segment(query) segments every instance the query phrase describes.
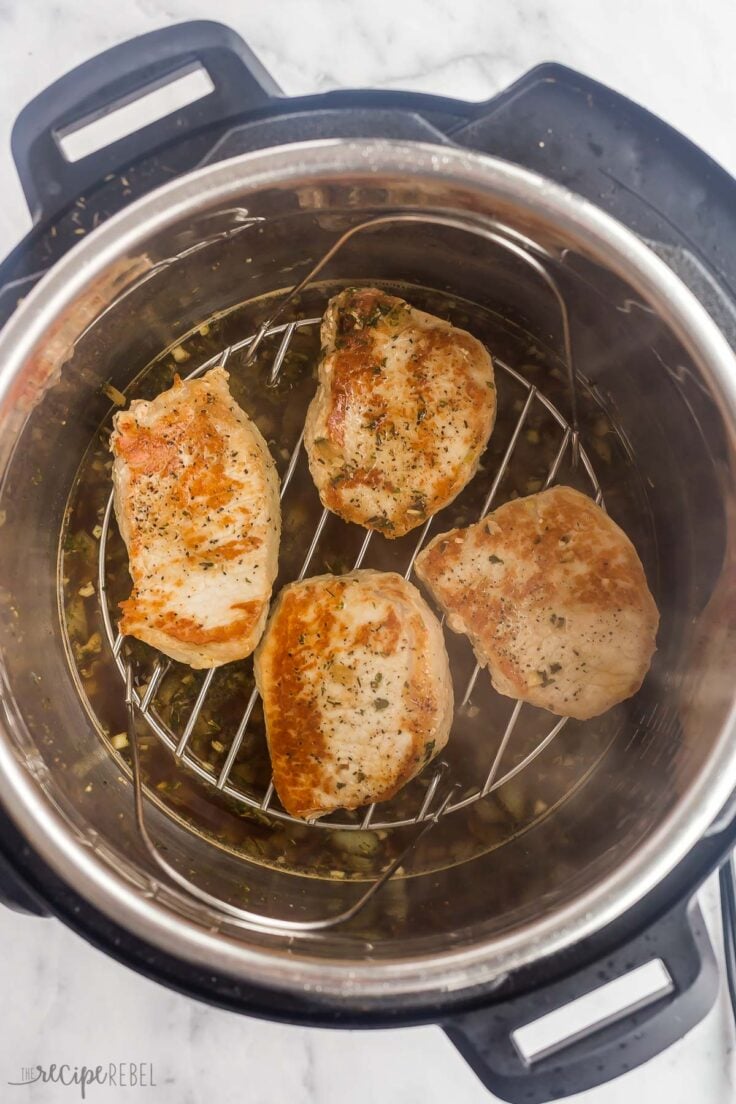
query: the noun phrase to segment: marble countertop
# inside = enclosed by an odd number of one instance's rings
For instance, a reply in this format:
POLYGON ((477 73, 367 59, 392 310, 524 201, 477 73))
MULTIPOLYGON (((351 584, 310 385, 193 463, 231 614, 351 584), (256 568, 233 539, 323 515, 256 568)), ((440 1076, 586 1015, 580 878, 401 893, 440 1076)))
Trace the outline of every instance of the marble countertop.
MULTIPOLYGON (((736 131, 734 127, 733 44, 736 39, 736 6, 729 0, 681 0, 665 7, 659 0, 618 0, 617 4, 576 0, 401 0, 275 0, 252 4, 241 0, 139 0, 91 5, 84 0, 0 0, 0 256, 20 239, 30 224, 9 152, 9 132, 19 108, 48 83, 88 57, 124 39, 169 23, 196 18, 216 19, 238 30, 289 95, 357 85, 409 89, 479 100, 486 99, 539 61, 556 60, 581 70, 642 103, 692 138, 730 171, 736 174, 736 131)), ((151 1099, 160 1104, 196 1104, 208 1098, 223 1104, 341 1104, 346 1098, 353 1104, 482 1104, 491 1099, 437 1027, 363 1033, 305 1029, 256 1021, 204 1006, 168 991, 114 963, 54 921, 28 918, 0 909, 0 987, 0 1100, 52 1104, 80 1098, 74 1090, 48 1084, 6 1088, 26 1064, 136 1062, 153 1063, 156 1088, 90 1088, 87 1099, 100 1102, 151 1099)), ((599 1104, 646 1100, 655 1104, 725 1104, 736 1098, 735 1037, 724 985, 715 1009, 688 1036, 647 1065, 575 1101, 599 1104)), ((717 887, 711 882, 701 894, 706 915, 718 942, 717 887)))

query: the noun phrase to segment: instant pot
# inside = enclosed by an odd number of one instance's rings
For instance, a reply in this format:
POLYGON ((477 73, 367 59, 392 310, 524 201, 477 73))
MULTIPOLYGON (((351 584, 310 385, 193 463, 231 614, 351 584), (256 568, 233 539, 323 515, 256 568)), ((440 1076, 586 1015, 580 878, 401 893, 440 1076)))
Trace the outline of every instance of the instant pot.
POLYGON ((485 104, 414 94, 354 90, 288 100, 238 37, 220 25, 201 21, 165 28, 109 50, 56 82, 22 111, 13 130, 12 151, 35 226, 0 268, 0 803, 0 884, 5 903, 29 914, 57 916, 108 954, 172 988, 229 1009, 295 1023, 351 1027, 439 1023, 490 1090, 506 1101, 547 1101, 597 1085, 647 1060, 684 1034, 710 1010, 718 988, 715 960, 694 895, 729 852, 736 835, 736 558, 736 183, 690 142, 625 98, 562 66, 541 65, 485 104), (483 689, 446 771, 463 790, 363 912, 316 932, 308 922, 348 911, 370 880, 432 815, 444 779, 429 775, 412 814, 389 806, 336 823, 292 824, 255 768, 257 741, 235 717, 229 754, 222 715, 252 694, 249 669, 192 683, 197 713, 175 721, 163 667, 137 668, 137 722, 147 734, 145 827, 176 878, 163 877, 138 829, 125 735, 126 645, 115 636, 114 605, 106 605, 115 538, 108 497, 105 439, 114 405, 226 356, 240 401, 269 401, 259 415, 283 477, 295 478, 296 498, 284 504, 286 561, 319 570, 388 565, 383 537, 364 550, 353 530, 314 529, 320 506, 295 457, 301 414, 313 383, 315 327, 331 288, 362 280, 400 289, 486 339, 497 362, 500 422, 480 474, 501 500, 534 489, 546 470, 599 496, 639 549, 662 619, 655 662, 641 694, 597 721, 554 726, 536 710, 512 738, 511 702, 483 689), (656 957, 670 979, 658 998, 528 1061, 517 1044, 518 1028, 656 957), (198 101, 78 161, 67 161, 59 144, 71 131, 199 66, 207 71, 214 89, 198 101), (281 299, 347 231, 365 221, 376 225, 352 237, 273 326, 281 299), (490 762, 500 747, 509 758, 494 787, 468 773, 479 745, 490 762), (73 577, 87 553, 101 564, 99 578, 73 577), (563 451, 578 426, 582 461, 563 451), (238 361, 261 333, 259 357, 238 361), (571 361, 577 383, 577 411, 568 385, 571 361), (196 730, 205 715, 219 738, 196 730))

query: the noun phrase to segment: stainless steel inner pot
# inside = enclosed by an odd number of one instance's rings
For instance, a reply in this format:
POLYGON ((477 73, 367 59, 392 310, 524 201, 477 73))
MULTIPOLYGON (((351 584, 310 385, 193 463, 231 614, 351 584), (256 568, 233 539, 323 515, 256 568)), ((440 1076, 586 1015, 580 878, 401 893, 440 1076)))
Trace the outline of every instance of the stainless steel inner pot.
MULTIPOLYGON (((0 736, 0 796, 24 833, 50 865, 84 897, 131 931, 183 958, 265 985, 312 992, 365 1009, 487 983, 604 927, 658 883, 709 828, 736 788, 736 739, 733 690, 736 659, 726 645, 734 580, 734 491, 736 487, 736 364, 727 344, 699 303, 648 247, 597 209, 555 185, 502 161, 451 149, 373 141, 309 143, 248 155, 200 170, 144 198, 81 241, 28 296, 0 337, 0 632, 3 720, 0 736), (642 693, 597 726, 572 731, 579 747, 589 738, 604 751, 553 808, 500 846, 396 880, 354 924, 321 936, 283 937, 238 927, 159 882, 134 828, 130 776, 102 739, 75 677, 63 634, 57 587, 59 548, 69 491, 91 440, 111 409, 103 384, 123 389, 150 363, 217 315, 261 322, 271 294, 295 284, 345 227, 388 210, 463 213, 544 249, 568 304, 581 391, 581 441, 592 448, 603 417, 607 443, 595 467, 609 509, 639 548, 662 617, 657 658, 642 693)), ((323 301, 327 288, 358 280, 391 281, 461 301, 496 322, 506 359, 522 367, 531 350, 543 351, 537 366, 565 413, 559 310, 548 288, 510 254, 447 228, 406 226, 354 239, 322 274, 326 282, 293 308, 290 318, 323 301)), ((170 863, 226 900, 276 916, 309 918, 345 908, 359 890, 349 878, 315 877, 244 859, 192 832, 151 800, 147 821, 170 863)), ((489 742, 501 736, 488 716, 489 742)))

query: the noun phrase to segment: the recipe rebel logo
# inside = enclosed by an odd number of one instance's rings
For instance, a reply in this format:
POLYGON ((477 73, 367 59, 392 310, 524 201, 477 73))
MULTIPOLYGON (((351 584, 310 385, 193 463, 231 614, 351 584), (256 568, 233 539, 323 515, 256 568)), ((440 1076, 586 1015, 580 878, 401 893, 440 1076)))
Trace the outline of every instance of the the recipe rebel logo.
POLYGON ((105 1065, 97 1065, 93 1067, 54 1063, 47 1066, 37 1065, 22 1067, 19 1079, 7 1081, 8 1086, 21 1087, 39 1083, 58 1085, 77 1089, 80 1100, 86 1100, 90 1088, 94 1086, 106 1086, 124 1088, 156 1088, 156 1083, 152 1063, 112 1062, 105 1065))

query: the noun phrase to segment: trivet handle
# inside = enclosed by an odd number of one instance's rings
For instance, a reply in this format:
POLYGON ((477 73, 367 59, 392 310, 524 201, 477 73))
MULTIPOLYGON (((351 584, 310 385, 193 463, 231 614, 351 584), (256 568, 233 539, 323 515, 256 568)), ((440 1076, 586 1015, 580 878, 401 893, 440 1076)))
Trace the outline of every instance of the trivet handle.
POLYGON ((156 30, 113 47, 65 74, 26 105, 16 120, 11 137, 12 153, 34 224, 57 213, 111 173, 119 172, 132 162, 178 138, 266 105, 282 91, 238 35, 222 24, 206 21, 193 21, 156 30), (78 160, 67 160, 59 141, 80 128, 198 68, 206 70, 214 89, 203 97, 78 160))
POLYGON ((525 994, 453 1018, 442 1026, 486 1087, 500 1099, 515 1104, 543 1104, 599 1086, 653 1058, 696 1026, 712 1007, 719 987, 715 957, 699 906, 694 903, 679 905, 612 955, 525 994), (654 1000, 636 1003, 618 1015, 612 1013, 597 1026, 581 1030, 567 1041, 530 1060, 520 1052, 511 1034, 605 985, 658 958, 671 978, 671 988, 654 1000))

